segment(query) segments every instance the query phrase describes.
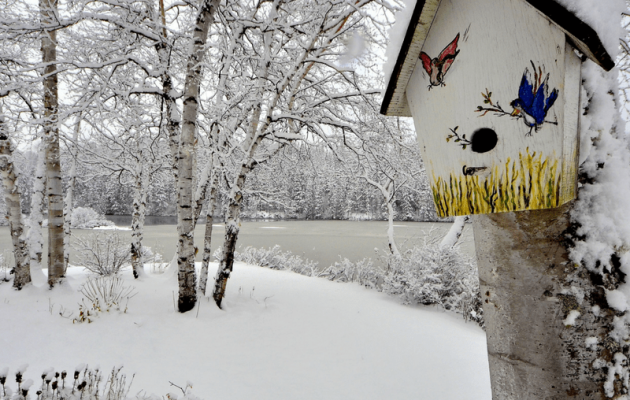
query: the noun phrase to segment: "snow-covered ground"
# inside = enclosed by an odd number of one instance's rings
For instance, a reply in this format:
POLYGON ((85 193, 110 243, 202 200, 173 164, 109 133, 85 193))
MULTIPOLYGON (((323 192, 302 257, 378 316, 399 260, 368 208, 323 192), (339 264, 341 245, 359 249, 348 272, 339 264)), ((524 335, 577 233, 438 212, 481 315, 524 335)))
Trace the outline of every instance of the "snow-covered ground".
POLYGON ((107 370, 122 364, 127 375, 136 374, 130 395, 142 390, 159 395, 179 391, 168 382, 184 386, 188 380, 193 383, 193 393, 203 399, 429 399, 433 400, 466 399, 482 400, 491 398, 484 332, 476 324, 464 322, 460 316, 431 308, 403 306, 396 299, 354 284, 337 283, 287 272, 237 264, 228 285, 224 311, 205 298, 198 309, 183 315, 174 311, 174 299, 177 293, 175 277, 171 272, 160 275, 149 273, 139 281, 134 281, 129 270, 123 274, 126 284, 135 286, 137 295, 129 300, 127 313, 113 312, 102 314, 91 323, 72 323, 83 295, 77 290, 87 277, 82 268, 71 268, 66 285, 50 291, 44 286, 30 287, 16 293, 7 283, 0 285, 0 369, 7 367, 13 370, 25 362, 30 365, 25 375, 37 382, 42 371, 49 367, 71 371, 77 364, 84 363, 107 370))

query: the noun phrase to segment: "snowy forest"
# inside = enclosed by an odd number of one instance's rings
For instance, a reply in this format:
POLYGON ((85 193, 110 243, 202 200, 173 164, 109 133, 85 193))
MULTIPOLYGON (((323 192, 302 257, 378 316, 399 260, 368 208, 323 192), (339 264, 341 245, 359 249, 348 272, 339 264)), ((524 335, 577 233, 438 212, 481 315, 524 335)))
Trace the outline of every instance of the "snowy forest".
MULTIPOLYGON (((12 248, 0 255, 0 319, 13 330, 3 343, 11 373, 0 364, 0 400, 33 399, 32 380, 23 381, 28 362, 42 369, 54 362, 77 365, 73 372, 45 369, 42 376, 36 399, 128 399, 130 386, 119 366, 122 362, 137 373, 146 390, 172 391, 165 398, 195 400, 189 376, 202 381, 203 398, 413 398, 422 390, 422 398, 487 398, 491 396, 485 312, 493 300, 475 260, 457 246, 465 228, 472 220, 477 236, 483 220, 467 216, 439 219, 411 118, 383 116, 380 111, 390 74, 413 11, 423 0, 0 0, 0 215, 12 248), (347 260, 323 266, 279 248, 236 250, 243 219, 387 221, 386 244, 378 259, 347 260), (147 216, 176 216, 177 224, 170 239, 176 246, 175 257, 166 261, 144 240, 147 216), (430 233, 407 247, 397 246, 393 221, 449 222, 448 234, 430 233), (75 230, 94 228, 103 215, 131 215, 129 242, 108 231, 80 237, 75 230), (14 342, 36 342, 49 324, 63 340, 38 362, 37 346, 23 351, 14 342), (225 229, 218 251, 211 252, 213 225, 225 229), (305 366, 295 386, 274 383, 305 366), (461 376, 462 385, 450 385, 447 370, 461 376), (187 365, 181 354, 199 357, 187 365), (321 337, 340 340, 330 344, 321 337)), ((553 0, 593 29, 617 65, 609 73, 579 51, 579 149, 578 198, 562 209, 562 232, 553 237, 564 273, 542 297, 557 305, 558 334, 574 359, 561 379, 597 382, 591 392, 622 400, 630 394, 630 284, 625 281, 630 271, 630 149, 625 120, 630 117, 630 4, 623 0, 553 0)), ((575 394, 573 386, 561 387, 569 395, 575 394)), ((526 284, 517 288, 528 298, 526 284)))
MULTIPOLYGON (((364 220, 387 219, 387 210, 383 203, 383 196, 379 190, 364 181, 322 145, 303 149, 290 147, 253 171, 246 181, 247 194, 243 202, 243 218, 364 220)), ((133 210, 133 187, 129 180, 121 179, 119 171, 115 173, 99 164, 91 164, 86 160, 77 164, 77 173, 74 184, 73 208, 88 207, 103 215, 131 215, 133 210)), ((409 161, 415 163, 416 177, 399 188, 393 202, 396 220, 413 221, 434 221, 438 219, 433 208, 420 157, 415 157, 409 161)), ((147 189, 146 216, 176 216, 176 195, 173 174, 163 172, 159 177, 151 181, 147 189)), ((22 212, 29 216, 37 163, 37 152, 20 150, 31 147, 33 142, 26 138, 22 146, 18 146, 14 155, 16 170, 20 171, 17 184, 22 190, 22 212)), ((215 217, 220 219, 226 204, 225 190, 217 193, 217 205, 215 209, 215 217)), ((62 148, 61 158, 62 170, 66 171, 72 163, 70 154, 62 148)), ((0 199, 0 211, 5 214, 6 208, 3 195, 0 199)), ((68 177, 64 176, 64 187, 68 187, 68 177)), ((0 224, 8 224, 7 220, 1 220, 0 224)), ((43 205, 44 213, 47 207, 45 201, 43 205)))

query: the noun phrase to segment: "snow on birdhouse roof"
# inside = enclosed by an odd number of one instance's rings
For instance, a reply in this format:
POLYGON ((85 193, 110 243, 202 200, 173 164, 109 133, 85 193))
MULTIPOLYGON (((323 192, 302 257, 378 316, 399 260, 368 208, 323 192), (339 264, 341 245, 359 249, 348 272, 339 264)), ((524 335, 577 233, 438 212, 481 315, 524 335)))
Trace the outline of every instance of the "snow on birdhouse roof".
MULTIPOLYGON (((407 85, 412 74, 440 4, 442 0, 417 0, 409 21, 404 35, 394 39, 388 50, 389 57, 395 58, 395 63, 386 69, 386 79, 388 83, 381 109, 382 114, 390 116, 411 116, 405 93, 407 85), (395 51, 399 49, 396 56, 395 51)), ((608 72, 616 65, 597 34, 591 27, 562 5, 554 0, 524 0, 543 16, 547 18, 565 33, 570 43, 587 57, 608 72)), ((406 2, 409 9, 413 0, 406 2)), ((405 25, 407 18, 404 18, 400 21, 405 25)))

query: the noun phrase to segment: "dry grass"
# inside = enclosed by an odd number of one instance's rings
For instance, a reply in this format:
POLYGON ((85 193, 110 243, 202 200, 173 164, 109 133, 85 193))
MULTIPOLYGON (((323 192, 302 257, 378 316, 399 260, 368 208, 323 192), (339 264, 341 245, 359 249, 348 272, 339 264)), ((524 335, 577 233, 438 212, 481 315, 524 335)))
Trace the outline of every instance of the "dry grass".
POLYGON ((526 154, 520 153, 519 160, 512 161, 508 158, 503 169, 496 165, 488 177, 456 175, 451 174, 449 180, 433 177, 432 189, 438 215, 442 217, 464 215, 553 208, 563 204, 561 197, 561 174, 558 174, 558 159, 542 158, 542 154, 530 154, 528 148, 526 154))

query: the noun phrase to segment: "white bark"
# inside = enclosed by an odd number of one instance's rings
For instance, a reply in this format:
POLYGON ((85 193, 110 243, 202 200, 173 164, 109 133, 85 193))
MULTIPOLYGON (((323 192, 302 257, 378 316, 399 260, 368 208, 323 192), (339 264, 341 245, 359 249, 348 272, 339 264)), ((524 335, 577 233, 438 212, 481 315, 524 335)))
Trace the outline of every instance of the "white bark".
POLYGON ((213 218, 216 206, 219 180, 219 176, 218 171, 214 170, 212 175, 211 182, 210 196, 208 202, 206 217, 206 222, 204 238, 204 248, 202 265, 200 273, 199 291, 204 297, 206 293, 208 273, 209 264, 211 260, 212 253, 211 251, 212 237, 211 239, 212 232, 213 218))
POLYGON ((43 219, 43 212, 45 197, 46 180, 45 155, 45 142, 41 140, 38 148, 37 161, 31 199, 30 215, 28 219, 28 223, 29 227, 27 237, 30 254, 30 267, 33 274, 37 271, 42 271, 43 241, 42 227, 43 219))
MULTIPOLYGON (((73 155, 71 151, 71 163, 68 175, 68 186, 66 191, 66 195, 64 203, 64 237, 65 249, 64 260, 65 268, 67 268, 69 263, 69 248, 71 236, 71 222, 74 200, 74 190, 76 182, 77 158, 76 149, 73 155)), ((80 130, 81 120, 81 114, 79 114, 79 118, 73 132, 72 145, 75 149, 78 142, 78 138, 80 130)))
MULTIPOLYGON (((136 177, 136 181, 134 187, 133 205, 131 229, 132 229, 131 258, 132 267, 134 278, 138 278, 144 275, 144 264, 142 256, 143 251, 142 246, 143 234, 146 211, 146 202, 149 185, 149 175, 147 171, 140 171, 140 175, 136 177)), ((143 169, 141 164, 138 169, 143 169)))
POLYGON ((446 247, 446 248, 455 246, 459 240, 463 232, 466 222, 470 221, 470 216, 459 216, 455 217, 454 221, 449 230, 440 243, 440 247, 446 247))
MULTIPOLYGON (((60 156, 58 120, 58 77, 56 73, 56 31, 48 31, 44 30, 41 43, 42 61, 46 66, 44 70, 44 134, 46 145, 46 156, 48 208, 48 282, 51 287, 57 284, 65 274, 64 251, 63 187, 60 166, 60 156)), ((57 17, 57 2, 53 0, 40 0, 40 8, 42 25, 54 24, 57 17)))
POLYGON ((20 201, 20 193, 14 168, 12 157, 13 149, 5 129, 4 120, 4 116, 0 111, 0 174, 2 181, 9 220, 9 225, 13 247, 13 252, 15 260, 15 266, 12 271, 14 275, 14 281, 13 285, 17 290, 21 289, 31 281, 28 246, 23 235, 23 225, 20 201))
POLYGON ((194 265, 195 251, 194 247, 193 214, 193 157, 199 99, 199 91, 201 75, 201 68, 209 27, 219 4, 219 0, 204 0, 200 7, 193 36, 193 41, 187 65, 184 94, 183 122, 180 143, 178 170, 179 175, 178 184, 178 230, 179 240, 177 252, 178 260, 178 276, 179 286, 178 311, 183 312, 191 310, 196 305, 196 275, 194 265))

